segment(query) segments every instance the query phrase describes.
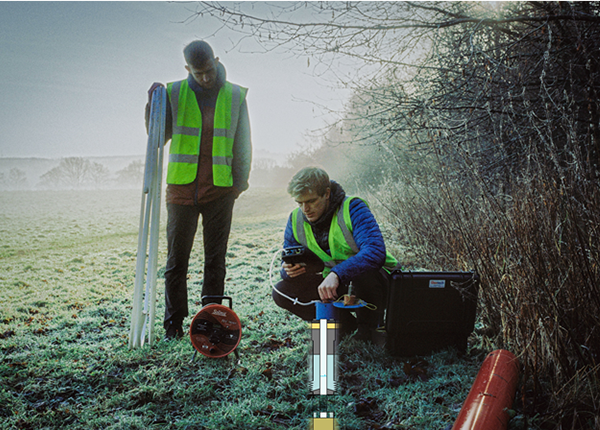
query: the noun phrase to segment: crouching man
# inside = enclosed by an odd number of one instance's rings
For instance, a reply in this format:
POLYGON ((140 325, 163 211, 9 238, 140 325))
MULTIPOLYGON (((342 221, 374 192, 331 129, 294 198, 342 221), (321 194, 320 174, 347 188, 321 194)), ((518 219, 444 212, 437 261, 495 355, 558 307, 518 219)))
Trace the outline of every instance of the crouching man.
MULTIPOLYGON (((308 252, 323 263, 322 273, 310 269, 311 265, 283 263, 281 273, 282 279, 274 288, 289 297, 303 303, 315 300, 334 301, 348 293, 348 285, 352 282, 355 296, 375 306, 375 311, 364 307, 356 309, 356 319, 348 310, 340 310, 339 315, 342 336, 350 334, 356 330, 355 340, 372 341, 377 327, 383 324, 387 296, 388 272, 397 265, 396 259, 387 252, 379 226, 367 205, 361 198, 348 197, 340 185, 331 179, 323 169, 316 167, 308 167, 299 171, 290 181, 287 191, 299 206, 289 217, 284 236, 284 248, 303 246, 308 252)), ((315 306, 302 306, 273 290, 273 298, 277 305, 308 321, 315 320, 315 306)))

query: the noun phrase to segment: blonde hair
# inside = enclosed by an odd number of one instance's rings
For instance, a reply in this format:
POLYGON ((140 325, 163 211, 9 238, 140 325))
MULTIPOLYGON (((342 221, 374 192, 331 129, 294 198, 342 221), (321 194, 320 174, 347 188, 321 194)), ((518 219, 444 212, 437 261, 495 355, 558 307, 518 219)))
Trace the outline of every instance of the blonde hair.
POLYGON ((287 188, 287 192, 294 198, 298 197, 306 193, 316 192, 318 196, 323 196, 328 188, 329 188, 331 183, 327 172, 321 168, 312 166, 310 167, 306 167, 297 172, 290 181, 287 188))

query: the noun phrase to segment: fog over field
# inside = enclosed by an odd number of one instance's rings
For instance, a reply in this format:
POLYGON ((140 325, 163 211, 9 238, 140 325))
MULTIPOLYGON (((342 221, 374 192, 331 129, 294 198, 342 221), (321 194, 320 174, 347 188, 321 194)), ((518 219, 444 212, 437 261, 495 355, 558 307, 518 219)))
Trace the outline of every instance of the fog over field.
MULTIPOLYGON (((145 154, 125 156, 121 155, 107 156, 82 157, 38 158, 0 158, 0 190, 66 189, 88 188, 93 189, 108 189, 142 188, 145 154), (83 183, 68 177, 57 178, 47 174, 54 169, 61 170, 63 174, 68 174, 61 164, 66 159, 77 160, 77 164, 89 171, 92 165, 100 167, 102 171, 100 176, 91 176, 83 183)), ((268 170, 276 166, 285 166, 287 161, 287 155, 267 150, 253 149, 253 167, 250 178, 250 184, 256 186, 285 186, 279 181, 271 181, 260 177, 268 170)))

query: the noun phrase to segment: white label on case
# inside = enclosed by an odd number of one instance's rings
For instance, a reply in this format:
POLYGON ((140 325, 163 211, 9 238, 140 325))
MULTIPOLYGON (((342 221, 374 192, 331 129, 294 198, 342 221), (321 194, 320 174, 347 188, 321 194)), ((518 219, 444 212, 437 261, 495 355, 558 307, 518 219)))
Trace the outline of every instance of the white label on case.
POLYGON ((445 288, 445 280, 430 280, 429 284, 429 288, 445 288))

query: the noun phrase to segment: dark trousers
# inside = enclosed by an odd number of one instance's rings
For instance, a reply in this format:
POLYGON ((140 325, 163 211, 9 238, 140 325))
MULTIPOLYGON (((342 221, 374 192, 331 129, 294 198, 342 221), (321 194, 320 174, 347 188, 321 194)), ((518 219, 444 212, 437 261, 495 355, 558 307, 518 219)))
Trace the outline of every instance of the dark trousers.
MULTIPOLYGON (((387 297, 389 277, 383 269, 368 272, 361 275, 352 280, 355 295, 366 302, 376 306, 376 311, 364 307, 356 309, 356 323, 360 326, 375 328, 383 324, 387 297)), ((292 298, 297 298, 299 302, 307 303, 313 300, 320 300, 317 288, 323 280, 322 275, 306 274, 294 278, 280 281, 274 288, 292 298)), ((294 303, 273 290, 272 297, 278 306, 291 312, 306 321, 313 321, 316 316, 315 305, 305 306, 294 303)), ((348 310, 340 310, 339 316, 342 325, 349 320, 350 316, 348 310)), ((338 292, 339 297, 347 293, 348 286, 339 285, 338 292)))
POLYGON ((226 270, 226 254, 231 225, 233 206, 236 198, 232 195, 205 204, 189 206, 185 205, 167 204, 168 217, 167 226, 167 241, 168 253, 165 274, 165 315, 164 324, 166 328, 171 322, 179 325, 188 314, 187 276, 190 256, 197 228, 200 215, 202 216, 202 225, 204 252, 204 276, 202 290, 202 296, 211 295, 223 295, 226 270))

